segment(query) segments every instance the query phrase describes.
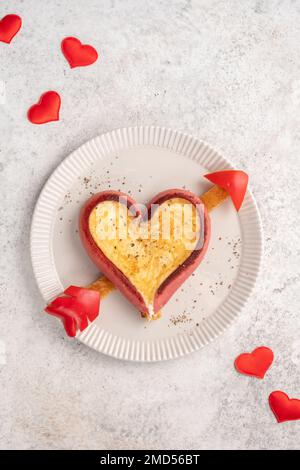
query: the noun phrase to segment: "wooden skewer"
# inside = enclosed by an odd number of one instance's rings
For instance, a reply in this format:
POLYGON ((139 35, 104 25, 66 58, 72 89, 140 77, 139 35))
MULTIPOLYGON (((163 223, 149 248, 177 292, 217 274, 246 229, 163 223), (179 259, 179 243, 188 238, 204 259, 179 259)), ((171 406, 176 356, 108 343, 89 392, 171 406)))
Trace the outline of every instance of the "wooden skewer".
MULTIPOLYGON (((209 190, 203 194, 200 198, 204 204, 208 212, 210 212, 221 204, 225 200, 227 199, 228 195, 227 191, 226 191, 220 187, 215 185, 209 190)), ((106 276, 101 276, 95 281, 86 287, 92 290, 98 291, 102 300, 105 297, 112 291, 116 288, 115 287, 112 282, 105 277, 106 276)))

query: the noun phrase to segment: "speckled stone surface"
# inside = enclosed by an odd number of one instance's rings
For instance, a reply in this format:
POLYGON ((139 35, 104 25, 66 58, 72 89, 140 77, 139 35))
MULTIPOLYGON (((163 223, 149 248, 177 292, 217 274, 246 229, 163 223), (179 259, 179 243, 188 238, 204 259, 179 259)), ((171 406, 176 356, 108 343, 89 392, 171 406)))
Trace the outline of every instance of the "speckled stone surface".
POLYGON ((172 449, 294 449, 300 447, 300 421, 277 425, 267 403, 268 393, 280 388, 292 396, 300 398, 300 294, 299 185, 300 153, 300 2, 295 0, 245 1, 200 0, 140 1, 54 0, 50 2, 11 0, 0 4, 0 14, 17 13, 23 17, 23 28, 10 45, 0 43, 0 78, 2 85, 0 110, 1 274, 0 384, 1 388, 0 437, 1 448, 172 449), (155 124, 185 130, 209 142, 251 175, 251 185, 262 215, 265 247, 262 269, 255 291, 238 320, 222 337, 200 351, 176 361, 154 364, 120 363, 66 338, 59 323, 51 321, 42 313, 43 303, 32 274, 29 249, 30 220, 37 197, 48 176, 64 157, 88 139, 113 128, 138 124, 155 124), (275 363, 263 381, 240 376, 233 370, 233 360, 241 351, 248 351, 260 345, 268 345, 275 351, 275 363), (75 35, 99 49, 101 59, 91 67, 71 70, 60 52, 60 40, 67 35, 75 35), (26 110, 47 89, 58 90, 63 100, 60 122, 34 127, 26 119, 26 110))

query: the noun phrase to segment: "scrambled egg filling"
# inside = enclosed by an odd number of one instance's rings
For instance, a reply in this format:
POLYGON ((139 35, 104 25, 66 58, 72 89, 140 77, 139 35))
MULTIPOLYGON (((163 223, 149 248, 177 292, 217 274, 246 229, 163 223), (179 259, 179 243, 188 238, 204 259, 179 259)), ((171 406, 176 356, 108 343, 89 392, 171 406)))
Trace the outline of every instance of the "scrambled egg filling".
POLYGON ((95 242, 102 251, 130 281, 142 295, 151 315, 155 294, 158 288, 173 271, 184 262, 195 248, 200 236, 200 219, 196 207, 184 199, 174 198, 160 205, 149 220, 144 221, 139 217, 134 217, 124 204, 117 201, 105 201, 97 205, 92 211, 89 218, 89 228, 95 242))

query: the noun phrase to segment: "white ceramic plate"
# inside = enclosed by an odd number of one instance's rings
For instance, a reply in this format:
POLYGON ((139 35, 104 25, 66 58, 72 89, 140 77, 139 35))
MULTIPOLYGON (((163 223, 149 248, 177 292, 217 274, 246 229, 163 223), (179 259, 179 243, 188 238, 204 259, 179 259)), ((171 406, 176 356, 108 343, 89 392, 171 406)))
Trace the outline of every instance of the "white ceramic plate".
MULTIPOLYGON (((78 216, 81 205, 92 193, 111 188, 127 192, 140 202, 146 202, 160 191, 173 187, 184 187, 200 195, 212 185, 202 177, 205 173, 232 168, 228 161, 202 141, 180 132, 158 127, 136 127, 116 130, 89 141, 65 159, 54 172, 42 190, 34 212, 31 235, 31 249, 33 268, 41 293, 47 303, 70 285, 87 285, 98 277, 99 273, 82 248, 78 233, 78 216)), ((143 318, 119 292, 115 291, 102 301, 99 317, 83 332, 76 336, 79 340, 98 351, 120 359, 140 361, 159 361, 178 357, 200 348, 219 335, 236 317, 250 294, 259 270, 262 248, 262 239, 260 219, 253 196, 248 191, 242 209, 236 213, 229 199, 211 213, 212 235, 210 246, 205 258, 194 274, 185 283, 163 309, 161 319, 150 322, 143 318)))

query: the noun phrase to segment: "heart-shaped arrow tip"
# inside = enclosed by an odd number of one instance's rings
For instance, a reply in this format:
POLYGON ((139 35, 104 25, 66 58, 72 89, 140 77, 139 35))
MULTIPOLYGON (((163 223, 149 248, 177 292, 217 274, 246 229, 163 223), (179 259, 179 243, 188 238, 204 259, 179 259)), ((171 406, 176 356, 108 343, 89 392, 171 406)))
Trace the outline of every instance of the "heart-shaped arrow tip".
POLYGON ((237 211, 239 211, 244 199, 247 188, 248 182, 248 176, 245 172, 238 170, 223 170, 225 171, 220 171, 209 174, 204 175, 208 180, 226 190, 229 194, 237 211))
POLYGON ((281 391, 273 391, 269 397, 269 403, 270 407, 276 418, 279 423, 286 421, 296 420, 300 419, 300 399, 291 398, 285 393, 281 391))
POLYGON ((9 14, 4 17, 0 20, 0 41, 9 44, 20 29, 22 25, 22 19, 17 15, 13 14, 9 14))
POLYGON ((29 121, 34 124, 42 124, 50 122, 59 120, 59 112, 61 104, 61 100, 60 96, 57 92, 53 91, 48 91, 41 96, 39 102, 30 107, 27 114, 29 121))
POLYGON ((256 349, 250 353, 244 353, 240 355, 236 358, 234 363, 235 367, 238 372, 243 374, 248 375, 262 379, 271 365, 273 361, 274 356, 273 352, 270 348, 262 346, 256 349))
POLYGON ((89 45, 83 45, 80 40, 74 37, 67 37, 62 41, 61 46, 62 51, 69 64, 71 68, 86 66, 93 64, 98 58, 98 54, 96 50, 93 46, 89 45))

